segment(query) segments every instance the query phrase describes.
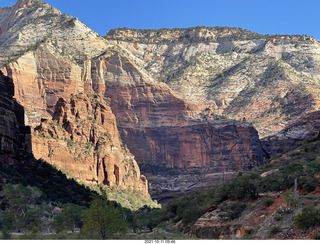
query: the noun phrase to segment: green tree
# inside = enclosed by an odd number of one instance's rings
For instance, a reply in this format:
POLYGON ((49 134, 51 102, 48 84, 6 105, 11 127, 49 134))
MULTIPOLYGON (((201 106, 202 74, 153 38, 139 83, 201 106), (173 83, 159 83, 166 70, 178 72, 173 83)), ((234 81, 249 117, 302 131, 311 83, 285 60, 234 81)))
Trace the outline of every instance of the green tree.
POLYGON ((295 224, 301 229, 307 229, 311 227, 318 226, 320 225, 320 209, 317 208, 313 206, 308 206, 304 208, 303 208, 302 212, 295 217, 295 224))
POLYGON ((151 209, 151 208, 147 206, 143 206, 145 207, 139 209, 135 214, 133 222, 133 226, 136 231, 137 228, 141 231, 142 228, 147 228, 152 232, 155 227, 161 222, 165 214, 165 212, 161 209, 156 209, 158 208, 151 209))
POLYGON ((26 187, 20 184, 16 185, 10 184, 5 184, 0 194, 0 196, 4 197, 5 201, 7 201, 7 207, 5 212, 3 216, 2 224, 3 228, 12 229, 22 231, 30 230, 34 226, 41 228, 46 217, 49 217, 50 207, 46 203, 41 200, 42 193, 37 187, 33 187, 29 186, 26 187))
POLYGON ((108 202, 105 192, 103 195, 94 198, 90 205, 90 208, 85 212, 84 225, 81 231, 84 238, 93 239, 114 239, 120 234, 125 234, 127 230, 127 226, 125 221, 119 210, 112 204, 108 202))
POLYGON ((62 206, 63 212, 59 213, 54 217, 53 226, 56 232, 58 233, 69 230, 73 231, 76 226, 80 224, 83 220, 84 216, 84 213, 87 208, 85 207, 70 203, 68 203, 62 206))

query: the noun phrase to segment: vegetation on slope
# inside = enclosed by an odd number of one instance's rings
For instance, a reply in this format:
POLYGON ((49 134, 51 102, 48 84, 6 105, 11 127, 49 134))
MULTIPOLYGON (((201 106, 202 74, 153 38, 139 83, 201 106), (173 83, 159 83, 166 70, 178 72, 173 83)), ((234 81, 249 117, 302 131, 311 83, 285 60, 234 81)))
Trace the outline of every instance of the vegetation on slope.
POLYGON ((224 27, 217 27, 195 26, 197 27, 181 28, 175 28, 171 29, 167 28, 155 29, 141 29, 121 28, 110 30, 105 37, 105 38, 109 40, 134 41, 141 43, 151 44, 156 43, 160 44, 181 43, 185 43, 185 44, 197 42, 210 42, 215 41, 220 42, 225 41, 240 40, 244 40, 259 39, 265 37, 263 35, 240 28, 224 27), (192 34, 194 32, 198 32, 203 31, 214 32, 218 36, 212 35, 208 36, 198 37, 192 34), (174 38, 162 37, 163 34, 172 33, 172 34, 176 32, 180 34, 178 38, 174 38), (126 33, 130 33, 132 32, 137 34, 135 35, 123 35, 126 33))
MULTIPOLYGON (((198 191, 188 195, 174 199, 169 203, 161 208, 153 209, 146 206, 136 211, 132 211, 108 200, 108 193, 103 191, 100 196, 96 195, 89 201, 82 202, 76 201, 80 196, 73 199, 71 194, 58 198, 53 194, 62 194, 57 188, 54 193, 42 184, 38 183, 28 186, 28 182, 24 182, 25 186, 8 184, 2 185, 1 197, 1 228, 4 238, 10 236, 10 232, 19 230, 25 233, 24 238, 44 238, 43 233, 47 232, 54 233, 51 238, 70 238, 97 239, 154 239, 167 237, 178 238, 192 238, 189 233, 194 223, 202 216, 209 211, 217 211, 220 219, 229 226, 233 226, 237 228, 250 225, 245 216, 250 216, 256 209, 257 202, 261 202, 260 206, 267 211, 281 198, 285 199, 287 207, 278 207, 271 215, 267 215, 268 225, 264 222, 252 229, 246 229, 243 238, 251 238, 263 237, 274 238, 287 235, 289 229, 296 228, 312 238, 318 237, 313 230, 319 227, 320 212, 317 189, 319 188, 320 162, 318 151, 320 147, 320 137, 318 136, 305 141, 297 147, 278 156, 265 165, 254 169, 250 172, 241 174, 237 177, 205 191, 198 191), (104 223, 104 218, 113 218, 113 222, 96 226, 96 221, 104 223), (28 194, 32 196, 13 199, 12 189, 16 189, 15 197, 28 194), (62 211, 56 215, 52 214, 54 207, 59 207, 62 211), (16 220, 22 217, 16 213, 24 213, 23 221, 17 221, 11 216, 18 216, 16 220), (78 230, 82 227, 80 232, 68 235, 67 231, 78 230), (297 179, 297 197, 294 190, 295 185, 295 179, 297 179), (267 228, 268 232, 264 235, 258 232, 267 228), (182 231, 177 235, 177 230, 182 231), (53 196, 56 200, 52 200, 53 196)), ((23 177, 18 175, 21 170, 17 170, 16 178, 23 177)), ((40 179, 39 174, 30 178, 40 179)), ((65 183, 66 190, 71 186, 65 183)), ((58 186, 60 181, 55 178, 58 186)), ((46 179, 51 179, 48 173, 46 179)), ((29 171, 24 168, 23 173, 29 171)))
MULTIPOLYGON (((250 172, 240 175, 234 179, 226 181, 222 184, 205 191, 198 191, 186 196, 174 199, 167 205, 163 207, 161 221, 166 221, 175 223, 184 231, 189 232, 193 224, 210 209, 210 211, 217 209, 221 212, 220 219, 228 223, 236 219, 241 226, 249 224, 238 220, 243 213, 249 214, 252 209, 251 204, 261 199, 265 208, 269 207, 275 202, 270 198, 264 197, 269 194, 274 195, 279 194, 287 200, 288 209, 279 209, 275 214, 274 221, 280 221, 286 213, 291 213, 289 220, 292 224, 295 223, 297 227, 302 229, 319 226, 319 203, 317 200, 319 196, 311 193, 319 186, 320 160, 318 157, 320 146, 319 136, 306 141, 299 146, 279 156, 266 165, 256 168, 250 172), (294 190, 295 180, 297 179, 297 188, 301 197, 295 198, 294 190), (306 204, 303 199, 309 199, 308 207, 302 208, 306 204)), ((279 229, 269 230, 274 235, 282 232, 279 229)))

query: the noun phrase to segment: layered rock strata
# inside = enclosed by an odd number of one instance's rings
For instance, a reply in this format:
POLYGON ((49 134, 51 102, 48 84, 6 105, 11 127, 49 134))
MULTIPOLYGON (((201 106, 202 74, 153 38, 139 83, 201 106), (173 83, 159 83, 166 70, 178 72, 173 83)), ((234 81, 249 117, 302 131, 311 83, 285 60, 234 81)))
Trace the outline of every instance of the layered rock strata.
POLYGON ((239 122, 220 116, 215 116, 213 109, 207 106, 189 102, 174 94, 172 90, 165 84, 155 82, 139 68, 130 55, 113 48, 91 61, 92 73, 92 84, 95 92, 102 94, 110 100, 110 106, 117 119, 117 124, 122 138, 139 163, 147 177, 151 179, 150 184, 150 192, 153 197, 163 196, 165 192, 172 195, 178 194, 194 188, 201 188, 211 186, 235 175, 240 171, 245 171, 264 163, 267 156, 261 146, 257 132, 252 126, 245 122, 239 122), (165 173, 169 167, 171 174, 165 173))
POLYGON ((42 158, 52 164, 69 173, 78 180, 89 185, 102 185, 120 190, 139 191, 148 197, 148 184, 146 178, 140 174, 140 170, 133 156, 120 140, 115 118, 109 106, 97 95, 86 96, 84 93, 79 95, 71 96, 68 100, 60 98, 55 107, 55 111, 52 119, 43 119, 41 125, 35 128, 33 137, 32 138, 33 152, 36 158, 42 158))
POLYGON ((200 188, 212 186, 234 176, 239 172, 249 170, 264 163, 266 159, 266 155, 261 146, 257 132, 250 124, 233 121, 219 116, 208 115, 204 113, 199 115, 199 107, 181 99, 173 94, 169 88, 153 85, 143 84, 145 85, 121 85, 107 86, 107 93, 111 100, 111 107, 117 118, 118 127, 122 138, 136 158, 150 182, 150 194, 155 197, 169 197, 194 188, 200 188))
POLYGON ((196 28, 178 29, 138 30, 124 28, 109 31, 106 37, 109 41, 122 47, 132 53, 138 61, 154 78, 164 82, 179 96, 194 102, 211 103, 215 108, 215 113, 224 115, 239 120, 245 117, 247 121, 252 122, 259 133, 260 138, 272 136, 303 119, 305 115, 320 110, 319 74, 320 66, 320 42, 309 36, 277 36, 262 35, 237 28, 217 27, 194 27, 196 28))

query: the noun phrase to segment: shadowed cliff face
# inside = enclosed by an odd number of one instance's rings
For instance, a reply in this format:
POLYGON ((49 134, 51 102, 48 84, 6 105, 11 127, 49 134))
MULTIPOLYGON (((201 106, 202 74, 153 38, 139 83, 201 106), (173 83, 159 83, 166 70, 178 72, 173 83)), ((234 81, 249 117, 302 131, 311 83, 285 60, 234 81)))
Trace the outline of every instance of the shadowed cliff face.
POLYGON ((24 125, 24 108, 13 98, 14 92, 14 85, 12 79, 3 75, 0 70, 0 186, 7 183, 18 184, 22 184, 26 186, 35 186, 41 190, 46 195, 46 199, 51 202, 55 202, 66 203, 70 202, 81 205, 88 205, 92 196, 93 192, 84 186, 77 183, 73 179, 69 179, 63 173, 42 160, 35 160, 32 154, 31 143, 30 127, 24 125))
POLYGON ((25 127, 24 120, 24 108, 13 99, 14 91, 14 86, 12 80, 8 77, 4 76, 0 70, 0 163, 9 165, 17 163, 17 158, 26 156, 29 153, 31 153, 30 127, 25 127))

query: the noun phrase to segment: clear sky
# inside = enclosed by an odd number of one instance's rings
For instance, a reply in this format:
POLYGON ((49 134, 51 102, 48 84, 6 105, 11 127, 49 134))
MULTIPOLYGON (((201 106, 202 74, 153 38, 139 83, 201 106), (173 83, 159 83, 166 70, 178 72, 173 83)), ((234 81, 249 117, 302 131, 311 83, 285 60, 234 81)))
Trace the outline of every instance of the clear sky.
MULTIPOLYGON (((320 39, 320 0, 45 0, 51 5, 61 10, 61 12, 77 17, 88 26, 101 35, 105 35, 108 30, 115 28, 124 27, 140 29, 177 28, 197 26, 219 26, 238 27, 263 34, 305 34, 320 39)), ((7 6, 12 6, 17 0, 0 0, 0 7, 7 6)))

